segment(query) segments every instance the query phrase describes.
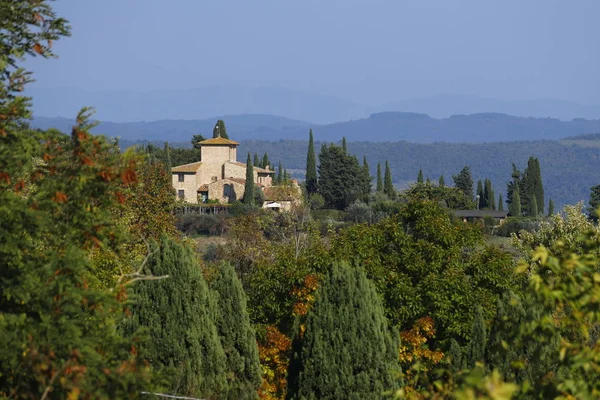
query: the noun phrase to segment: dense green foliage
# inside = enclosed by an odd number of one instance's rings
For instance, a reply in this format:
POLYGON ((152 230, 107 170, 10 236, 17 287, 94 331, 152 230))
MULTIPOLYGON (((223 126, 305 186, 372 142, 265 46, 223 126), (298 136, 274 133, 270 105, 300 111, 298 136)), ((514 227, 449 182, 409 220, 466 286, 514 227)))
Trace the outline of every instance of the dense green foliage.
MULTIPOLYGON (((462 191, 467 198, 473 198, 473 181, 471 173, 469 166, 464 166, 461 170, 458 175, 453 175, 453 179, 455 187, 462 191)), ((481 192, 480 187, 478 187, 478 191, 481 192)))
POLYGON ((132 332, 144 327, 148 334, 148 341, 141 346, 141 352, 153 367, 167 369, 169 391, 180 395, 209 396, 223 392, 226 387, 226 359, 215 324, 218 311, 212 296, 190 249, 163 236, 159 245, 152 245, 146 268, 153 275, 163 279, 138 282, 134 287, 135 303, 131 310, 133 316, 126 329, 132 332))
POLYGON ((382 176, 381 167, 381 162, 378 162, 377 166, 376 179, 376 192, 381 193, 382 193, 384 189, 382 176))
POLYGON ((233 267, 228 264, 223 264, 219 270, 216 278, 212 281, 210 287, 214 290, 216 298, 217 316, 216 327, 226 359, 226 375, 228 383, 227 393, 221 397, 234 400, 253 399, 257 398, 257 391, 261 382, 261 372, 258 355, 258 350, 254 330, 250 323, 250 319, 247 309, 247 301, 245 293, 233 267))
POLYGON ((373 284, 369 282, 361 268, 353 268, 343 265, 334 265, 325 277, 323 282, 317 291, 315 303, 308 314, 299 357, 301 364, 296 392, 291 392, 292 398, 305 399, 382 399, 384 391, 394 388, 394 372, 399 371, 397 356, 398 345, 391 333, 380 300, 373 284))
POLYGON ((309 195, 317 192, 317 172, 316 159, 314 149, 314 142, 312 128, 309 133, 309 140, 307 156, 305 181, 306 189, 309 195))
POLYGON ((391 172, 391 171, 388 163, 386 159, 385 166, 385 171, 384 180, 383 193, 387 195, 388 197, 393 198, 395 197, 395 190, 393 184, 391 172))
POLYGON ((590 192, 588 213, 591 219, 597 222, 599 217, 598 212, 600 208, 600 184, 595 186, 591 187, 590 192))
POLYGON ((254 177, 253 166, 251 158, 250 153, 248 153, 246 165, 246 174, 244 195, 241 201, 248 206, 253 206, 255 203, 255 188, 254 177))
POLYGON ((224 138, 225 139, 229 139, 229 138, 225 124, 223 120, 218 120, 213 129, 213 138, 220 137, 224 138))

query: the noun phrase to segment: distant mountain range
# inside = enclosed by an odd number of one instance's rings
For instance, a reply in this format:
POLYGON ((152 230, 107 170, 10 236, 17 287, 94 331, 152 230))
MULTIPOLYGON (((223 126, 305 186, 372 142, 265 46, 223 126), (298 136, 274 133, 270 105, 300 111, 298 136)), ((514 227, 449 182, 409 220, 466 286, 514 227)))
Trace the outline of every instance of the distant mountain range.
POLYGON ((387 111, 400 111, 427 114, 435 118, 446 118, 452 115, 483 113, 502 113, 515 116, 544 118, 549 117, 565 120, 577 118, 600 119, 600 105, 586 105, 560 100, 543 100, 510 101, 466 95, 443 95, 403 100, 386 104, 362 104, 333 96, 278 87, 235 85, 214 85, 184 90, 156 90, 144 92, 128 91, 88 91, 76 88, 29 88, 26 93, 34 99, 34 115, 54 117, 73 117, 82 106, 94 106, 98 112, 97 116, 100 120, 117 122, 150 121, 169 119, 202 120, 218 115, 260 114, 267 115, 277 115, 318 124, 325 124, 365 118, 372 114, 387 111))
MULTIPOLYGON (((200 133, 210 137, 216 119, 224 119, 230 137, 237 140, 255 140, 307 139, 309 129, 313 129, 316 141, 339 141, 344 136, 350 141, 394 142, 401 141, 420 143, 446 142, 451 143, 471 143, 502 142, 520 140, 560 139, 570 136, 600 132, 600 119, 588 120, 579 118, 568 121, 550 118, 519 117, 495 113, 484 113, 468 115, 455 115, 448 118, 437 119, 424 114, 401 112, 384 112, 371 115, 367 118, 329 124, 320 125, 287 118, 269 115, 228 115, 199 120, 165 120, 149 122, 129 122, 125 123, 103 122, 93 132, 121 138, 128 141, 145 140, 156 140, 174 142, 188 142, 194 134, 200 133)), ((35 117, 32 126, 44 129, 53 127, 68 133, 75 120, 64 118, 35 117)))

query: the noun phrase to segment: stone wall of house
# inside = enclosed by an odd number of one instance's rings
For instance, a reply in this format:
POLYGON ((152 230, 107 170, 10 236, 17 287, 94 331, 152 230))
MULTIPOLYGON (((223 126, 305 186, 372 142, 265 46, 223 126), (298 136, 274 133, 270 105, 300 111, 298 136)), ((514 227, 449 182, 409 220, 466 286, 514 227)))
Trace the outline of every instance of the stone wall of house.
POLYGON ((197 190, 199 186, 197 182, 197 174, 191 172, 181 173, 172 173, 172 185, 176 192, 177 199, 181 199, 180 192, 182 190, 184 195, 183 200, 184 200, 190 203, 197 203, 197 190), (183 174, 184 182, 179 182, 179 174, 183 174))
POLYGON ((208 198, 212 200, 217 200, 221 203, 226 204, 237 200, 241 201, 243 197, 245 189, 244 185, 234 181, 228 179, 224 179, 208 184, 208 198), (226 190, 225 185, 229 185, 229 189, 226 190))
MULTIPOLYGON (((246 168, 245 164, 241 165, 237 163, 228 163, 225 162, 223 176, 225 178, 230 178, 246 179, 246 168)), ((263 172, 259 172, 254 168, 254 182, 259 183, 265 186, 272 186, 272 178, 270 174, 263 172)))
POLYGON ((209 164, 217 164, 221 165, 227 161, 236 161, 237 157, 237 150, 236 146, 224 145, 206 145, 201 147, 201 162, 209 164))

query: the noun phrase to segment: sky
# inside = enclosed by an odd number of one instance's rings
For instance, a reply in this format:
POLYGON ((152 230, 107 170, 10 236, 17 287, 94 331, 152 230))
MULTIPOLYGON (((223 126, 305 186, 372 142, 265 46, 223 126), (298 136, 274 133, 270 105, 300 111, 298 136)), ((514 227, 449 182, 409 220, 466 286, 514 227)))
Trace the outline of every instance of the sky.
POLYGON ((70 20, 73 35, 54 44, 60 58, 51 61, 31 60, 28 65, 35 73, 38 88, 75 87, 94 91, 129 90, 137 91, 176 90, 228 84, 277 86, 331 95, 363 104, 375 105, 398 100, 452 93, 512 100, 556 99, 600 105, 600 24, 596 23, 600 10, 600 0, 312 0, 58 0, 53 4, 57 14, 70 20))

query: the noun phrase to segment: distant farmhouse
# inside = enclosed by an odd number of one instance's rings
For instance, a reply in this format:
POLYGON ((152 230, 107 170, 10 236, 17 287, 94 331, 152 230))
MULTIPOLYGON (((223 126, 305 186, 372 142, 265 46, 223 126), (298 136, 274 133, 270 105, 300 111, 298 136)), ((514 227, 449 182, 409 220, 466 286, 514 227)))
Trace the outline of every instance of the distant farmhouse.
MULTIPOLYGON (((242 199, 245 191, 246 175, 246 164, 237 161, 237 152, 238 142, 218 136, 214 138, 199 142, 200 146, 200 161, 194 163, 177 166, 172 169, 172 183, 178 199, 191 203, 205 203, 210 200, 225 204, 242 199)), ((268 166, 261 168, 253 167, 255 185, 265 192, 267 200, 263 206, 267 208, 290 208, 293 200, 288 191, 284 197, 278 198, 276 194, 280 192, 273 185, 274 171, 268 166), (274 202, 279 207, 272 207, 274 202)), ((293 182, 294 191, 298 196, 300 192, 297 182, 293 182)))

